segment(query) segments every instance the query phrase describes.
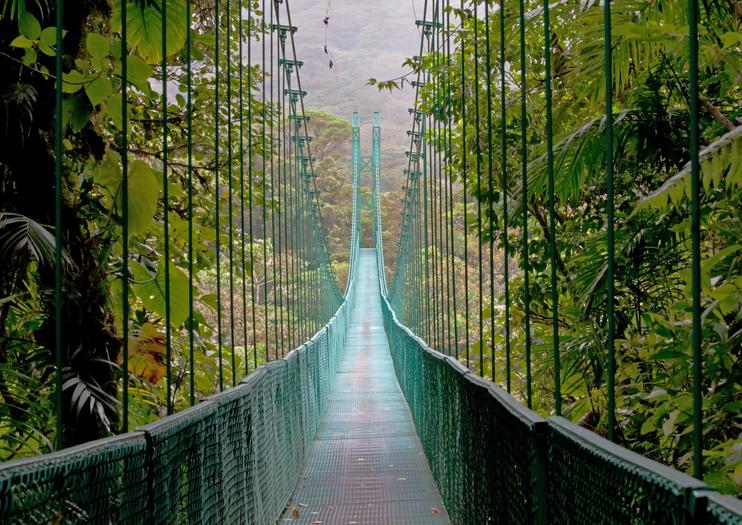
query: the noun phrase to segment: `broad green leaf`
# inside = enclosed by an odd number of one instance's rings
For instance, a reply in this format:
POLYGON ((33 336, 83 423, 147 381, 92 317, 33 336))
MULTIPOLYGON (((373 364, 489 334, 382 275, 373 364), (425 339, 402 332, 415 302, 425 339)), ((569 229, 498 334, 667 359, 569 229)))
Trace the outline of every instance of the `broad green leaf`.
POLYGON ((86 83, 86 79, 78 70, 73 70, 67 73, 64 73, 63 78, 63 84, 62 89, 64 93, 74 93, 80 90, 86 83))
POLYGON ((33 46, 33 42, 23 35, 18 35, 10 44, 11 47, 22 48, 30 48, 33 46))
MULTIPOLYGON (((145 162, 141 160, 135 160, 129 164, 128 183, 129 188, 128 222, 130 235, 135 235, 144 231, 152 225, 152 219, 157 209, 158 193, 158 185, 154 170, 145 162)), ((118 200, 120 210, 122 197, 119 191, 118 200)))
POLYGON ((139 57, 135 55, 129 55, 127 58, 127 80, 139 89, 145 92, 149 91, 149 80, 152 76, 152 67, 139 57))
POLYGON ((23 11, 19 19, 19 29, 21 34, 32 40, 36 40, 40 38, 41 34, 41 26, 38 20, 33 15, 26 11, 23 11))
POLYGON ((107 39, 103 35, 96 33, 88 33, 86 37, 86 46, 89 53, 92 57, 99 58, 105 58, 109 53, 109 44, 107 39))
POLYGON ((64 111, 63 115, 64 119, 63 123, 64 127, 69 126, 71 130, 75 133, 79 132, 86 126, 89 121, 90 113, 90 107, 85 97, 79 95, 65 98, 63 102, 64 111))
POLYGON ((640 435, 645 435, 650 433, 654 431, 656 427, 656 418, 652 417, 645 420, 641 426, 640 431, 640 435))
POLYGON ((112 90, 111 80, 104 75, 100 75, 92 82, 86 86, 86 93, 92 105, 97 106, 111 94, 112 90))
MULTIPOLYGON (((153 278, 145 268, 135 263, 131 265, 132 275, 137 284, 133 284, 133 289, 146 307, 164 318, 166 314, 166 284, 164 263, 160 261, 156 274, 153 278)), ((188 318, 188 279, 185 273, 171 262, 169 266, 170 300, 170 322, 173 327, 179 327, 188 318)))
MULTIPOLYGON (((46 46, 53 48, 56 44, 56 27, 51 26, 43 29, 40 36, 40 43, 46 46)), ((63 30, 63 34, 65 33, 63 30)))
MULTIPOLYGON (((130 47, 135 50, 147 62, 151 64, 159 63, 162 59, 162 18, 159 6, 148 2, 140 2, 136 0, 127 0, 127 40, 130 47)), ((186 25, 182 22, 185 18, 185 0, 172 0, 167 2, 167 56, 171 56, 181 50, 185 43, 186 33, 186 25)), ((117 4, 112 25, 115 31, 121 29, 121 14, 117 4)))
POLYGON ((23 63, 27 65, 34 64, 37 60, 38 56, 36 50, 32 48, 24 48, 24 54, 23 63))
POLYGON ((118 130, 122 130, 123 124, 123 110, 122 101, 120 93, 113 93, 108 98, 105 105, 105 112, 109 117, 118 130))
POLYGON ((687 359, 688 356, 683 352, 676 351, 672 350, 662 350, 655 353, 650 356, 650 359, 655 360, 666 360, 683 359, 687 359))
POLYGON ((216 310, 218 306, 218 300, 216 294, 205 294, 198 298, 200 302, 211 307, 212 309, 216 310))
POLYGON ((50 57, 54 57, 56 54, 55 48, 54 47, 43 44, 40 43, 38 47, 39 50, 45 55, 50 57))
MULTIPOLYGON (((129 163, 128 180, 128 226, 130 235, 136 235, 146 230, 152 223, 152 219, 156 211, 159 189, 155 173, 147 163, 141 160, 135 160, 129 163)), ((97 166, 94 177, 95 183, 106 189, 110 197, 116 198, 117 211, 122 209, 123 197, 121 193, 122 177, 121 159, 118 154, 109 149, 105 154, 102 162, 97 166)))
POLYGON ((102 162, 96 168, 94 179, 95 183, 105 188, 111 197, 117 196, 122 179, 122 173, 119 154, 110 149, 105 152, 102 162))

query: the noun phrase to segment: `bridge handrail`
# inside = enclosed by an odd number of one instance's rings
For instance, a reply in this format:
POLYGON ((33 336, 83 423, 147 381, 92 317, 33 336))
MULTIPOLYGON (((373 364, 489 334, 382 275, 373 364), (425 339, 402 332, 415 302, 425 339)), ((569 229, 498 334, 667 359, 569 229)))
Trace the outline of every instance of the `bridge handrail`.
MULTIPOLYGON (((350 248, 351 256, 347 287, 341 305, 331 319, 309 340, 279 360, 262 365, 235 387, 207 398, 197 405, 127 433, 98 440, 52 453, 0 464, 0 523, 16 524, 43 523, 153 523, 273 523, 279 518, 293 491, 309 447, 329 398, 330 386, 343 346, 355 289, 360 236, 354 233, 350 248)), ((359 219, 354 208, 354 221, 359 219)))
POLYGON ((433 349, 398 320, 386 296, 382 295, 382 308, 397 378, 411 410, 416 429, 453 523, 487 523, 491 520, 509 523, 675 523, 742 524, 742 502, 736 498, 720 495, 701 481, 619 446, 588 430, 559 417, 542 418, 525 407, 501 388, 473 373, 456 360, 433 349))
MULTIPOLYGON (((623 524, 650 523, 742 524, 742 501, 729 496, 722 496, 699 480, 619 446, 600 436, 561 417, 542 418, 493 383, 474 374, 456 359, 436 351, 398 319, 385 286, 383 259, 378 266, 379 292, 396 375, 411 411, 417 431, 452 523, 600 523, 623 524)), ((379 206, 375 211, 377 257, 383 245, 379 206)))

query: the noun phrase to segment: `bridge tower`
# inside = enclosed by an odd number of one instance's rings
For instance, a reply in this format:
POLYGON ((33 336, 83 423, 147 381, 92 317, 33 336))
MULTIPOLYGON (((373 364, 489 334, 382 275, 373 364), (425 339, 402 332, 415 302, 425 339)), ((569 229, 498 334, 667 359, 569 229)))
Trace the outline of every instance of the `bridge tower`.
MULTIPOLYGON (((375 197, 376 191, 376 187, 379 183, 380 167, 380 127, 381 117, 379 112, 372 113, 372 156, 362 156, 361 152, 360 135, 360 116, 358 112, 352 113, 352 177, 355 190, 353 197, 355 203, 360 196, 359 189, 361 176, 365 173, 371 174, 372 194, 369 201, 363 202, 357 202, 359 209, 368 209, 373 214, 378 203, 375 197)), ((374 221, 374 234, 376 231, 377 226, 374 221)))
MULTIPOLYGON (((381 229, 381 195, 380 188, 381 166, 381 115, 379 111, 372 113, 372 155, 371 159, 372 181, 372 199, 374 222, 374 239, 378 239, 382 238, 383 233, 381 229)), ((380 269, 381 287, 386 294, 386 275, 384 261, 383 244, 376 246, 377 254, 377 261, 380 269)))

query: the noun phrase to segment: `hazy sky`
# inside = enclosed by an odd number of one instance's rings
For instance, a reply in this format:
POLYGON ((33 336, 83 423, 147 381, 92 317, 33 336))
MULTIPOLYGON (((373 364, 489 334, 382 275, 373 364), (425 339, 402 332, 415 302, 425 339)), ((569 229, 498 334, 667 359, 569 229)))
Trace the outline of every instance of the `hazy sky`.
POLYGON ((306 102, 306 108, 324 110, 348 119, 353 111, 360 111, 364 135, 370 134, 370 114, 374 111, 382 111, 382 144, 386 148, 403 151, 408 141, 405 133, 410 121, 407 109, 414 101, 414 91, 409 87, 402 91, 380 93, 377 88, 367 85, 368 78, 373 77, 382 80, 396 77, 405 72, 401 66, 405 58, 419 52, 419 34, 415 25, 415 19, 422 16, 421 2, 416 5, 414 0, 291 0, 292 23, 300 29, 296 35, 297 53, 306 64, 302 69, 302 87, 309 92, 306 102), (329 55, 324 54, 325 34, 329 55), (329 25, 322 23, 325 16, 329 16, 329 25), (334 62, 331 70, 328 65, 330 58, 334 62))

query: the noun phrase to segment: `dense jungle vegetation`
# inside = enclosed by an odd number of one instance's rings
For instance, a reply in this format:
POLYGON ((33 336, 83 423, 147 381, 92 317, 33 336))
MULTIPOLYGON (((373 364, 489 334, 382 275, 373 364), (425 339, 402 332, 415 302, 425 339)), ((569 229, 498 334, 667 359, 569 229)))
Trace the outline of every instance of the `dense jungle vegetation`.
MULTIPOLYGON (((281 197, 280 179, 268 181, 266 166, 274 171, 266 143, 266 128, 277 129, 282 113, 264 97, 265 82, 275 89, 259 57, 271 24, 260 2, 244 2, 242 14, 222 3, 217 13, 214 2, 190 2, 191 45, 189 58, 186 26, 188 3, 184 0, 168 1, 164 26, 159 2, 127 0, 127 124, 123 124, 121 2, 94 0, 65 3, 63 50, 63 322, 66 336, 63 352, 63 415, 66 446, 119 432, 123 427, 122 351, 125 325, 128 329, 128 425, 131 429, 213 394, 265 361, 279 357, 299 323, 308 332, 311 322, 294 317, 288 306, 289 283, 275 284, 276 268, 297 267, 296 280, 315 279, 319 270, 273 243, 277 229, 288 228, 280 217, 289 189, 281 197), (124 156, 128 161, 128 224, 129 319, 123 319, 122 177, 124 156), (163 84, 167 84, 167 180, 163 182, 163 84), (192 114, 188 120, 186 93, 188 57, 192 64, 192 114), (170 396, 165 386, 167 334, 172 348, 170 396), (221 88, 218 126, 214 123, 217 61, 221 88), (246 130, 227 119, 228 106, 233 118, 242 104, 246 130), (189 274, 192 270, 194 313, 189 315, 189 274), (166 326, 166 282, 171 296, 170 323, 166 326), (188 352, 191 332, 195 343, 193 375, 188 352), (218 206, 223 220, 218 235, 214 210, 218 206), (166 208, 169 240, 162 235, 166 208), (219 14, 220 50, 214 32, 219 14), (189 257, 189 235, 193 238, 193 265, 189 257), (214 158, 217 132, 221 157, 214 158), (246 57, 249 41, 252 46, 252 62, 246 57), (127 152, 122 148, 124 133, 128 139, 127 152), (166 33, 165 57, 162 43, 163 27, 166 33), (186 151, 190 133, 192 156, 186 151), (233 35, 227 47, 225 33, 233 35)), ((14 0, 0 3, 0 122, 0 398, 0 459, 9 460, 55 449, 54 375, 54 98, 55 14, 53 2, 14 0)), ((351 182, 336 150, 349 149, 350 127, 348 120, 317 113, 311 123, 320 183, 328 198, 324 227, 332 237, 332 264, 344 280, 348 265, 351 182)))
MULTIPOLYGON (((183 306, 187 291, 186 103, 181 88, 185 81, 185 0, 168 0, 167 32, 169 152, 171 291, 179 299, 165 328, 163 282, 161 107, 161 14, 150 0, 128 0, 129 53, 125 58, 130 86, 128 152, 121 148, 121 22, 116 1, 86 0, 66 3, 64 51, 64 322, 70 334, 64 364, 64 406, 69 444, 117 433, 121 427, 121 347, 124 322, 130 327, 130 428, 166 415, 164 331, 172 331, 174 387, 170 400, 176 411, 189 405, 188 333, 196 325, 196 400, 218 391, 220 369, 227 377, 260 364, 271 336, 264 327, 281 312, 274 292, 265 311, 235 297, 230 305, 223 291, 252 279, 265 290, 276 261, 262 259, 268 239, 255 234, 250 247, 245 235, 248 220, 259 233, 267 210, 280 210, 259 177, 254 188, 254 208, 233 218, 241 237, 221 236, 221 297, 218 293, 214 224, 214 76, 215 50, 213 1, 192 1, 193 57, 200 69, 194 77, 194 169, 195 315, 191 320, 183 306), (129 157, 130 319, 122 319, 121 164, 124 154, 129 157), (235 350, 236 360, 217 358, 217 303, 226 312, 231 305, 241 314, 223 320, 222 329, 237 335, 224 346, 235 350), (228 251, 246 247, 255 253, 255 266, 230 273, 228 251)), ((687 42, 685 4, 670 0, 615 0, 613 18, 615 123, 618 442, 687 472, 691 447, 687 42)), ((0 328, 0 459, 8 460, 54 449, 53 252, 54 10, 49 0, 0 1, 0 328)), ((552 60, 553 64, 560 344, 565 416, 604 435, 606 431, 606 242, 602 44, 602 12, 597 2, 563 2, 553 5, 552 60)), ((723 0, 702 4, 701 63, 703 230, 704 443, 708 483, 726 493, 742 494, 742 20, 742 3, 723 0)), ((497 89, 492 90, 491 130, 505 124, 508 180, 502 185, 498 152, 487 166, 488 148, 500 152, 500 135, 481 125, 478 142, 494 191, 475 192, 475 113, 486 122, 487 91, 475 109, 474 76, 486 79, 483 63, 474 61, 474 27, 477 23, 478 49, 500 50, 499 13, 492 2, 491 33, 470 12, 451 8, 451 42, 465 45, 463 90, 460 81, 461 55, 452 53, 450 64, 431 53, 411 66, 450 88, 453 153, 447 175, 453 177, 456 200, 453 208, 455 288, 478 288, 475 199, 467 210, 469 236, 464 240, 463 184, 480 201, 497 235, 492 239, 483 231, 484 259, 494 250, 495 297, 472 295, 468 306, 474 317, 494 311, 502 328, 504 267, 511 269, 513 394, 524 400, 523 266, 518 172, 521 138, 519 50, 514 38, 505 44, 507 112, 500 114, 497 89), (502 197, 508 193, 509 261, 503 260, 502 197)), ((553 413, 553 373, 544 134, 544 61, 533 59, 526 70, 529 240, 535 410, 553 413)), ((313 112, 310 126, 328 244, 341 291, 347 270, 350 220, 350 124, 346 117, 313 112)), ((387 272, 392 274, 404 189, 382 195, 387 272)), ((496 362, 483 364, 487 375, 503 380, 504 332, 479 331, 472 322, 471 346, 495 348, 496 362)), ((527 2, 526 49, 528 56, 543 57, 543 39, 538 2, 527 2)), ((245 69, 244 102, 256 116, 265 112, 258 88, 267 74, 257 64, 245 69)), ((257 42, 264 30, 254 1, 252 17, 239 24, 235 14, 225 23, 257 42)), ((429 85, 421 88, 421 102, 428 108, 440 103, 429 85)), ((455 312, 460 346, 465 345, 463 305, 455 312)), ((518 34, 517 16, 505 12, 506 35, 518 34)), ((371 244, 371 213, 363 211, 364 245, 371 244)), ((367 177, 362 198, 371 198, 367 177)), ((224 157, 221 168, 240 161, 224 157)), ((496 59, 490 76, 500 78, 496 59)), ((238 206, 221 196, 223 207, 238 206)))
MULTIPOLYGON (((619 0, 612 2, 612 28, 616 260, 615 267, 617 442, 652 458, 692 473, 691 368, 690 200, 687 3, 658 0, 619 0)), ((523 88, 517 4, 500 13, 499 3, 489 3, 489 25, 485 24, 483 1, 476 17, 472 4, 445 3, 439 18, 441 40, 450 39, 453 50, 447 55, 444 46, 406 62, 412 73, 399 79, 369 82, 385 89, 405 88, 421 73, 420 107, 438 117, 443 127, 450 114, 452 152, 446 172, 458 186, 457 207, 464 183, 469 193, 469 231, 477 235, 477 199, 487 218, 479 233, 482 244, 504 248, 503 221, 506 213, 510 226, 508 250, 518 268, 510 280, 514 395, 525 402, 523 230, 521 186, 521 147, 525 147, 528 190, 527 205, 534 410, 544 414, 554 414, 554 372, 549 245, 543 9, 539 2, 526 2, 524 33, 526 68, 523 88), (500 110, 500 74, 504 74, 505 114, 500 110), (477 188, 476 173, 483 172, 486 182, 477 188), (521 95, 525 89, 525 122, 521 115, 521 95), (486 71, 485 50, 491 53, 491 70, 486 71), (504 135, 506 166, 500 161, 504 135), (506 41, 500 40, 501 15, 506 41), (508 208, 503 212, 503 197, 508 196, 508 208)), ((597 1, 553 3, 550 38, 556 206, 556 252, 563 415, 603 435, 607 432, 606 265, 605 77, 603 47, 603 8, 597 1)), ((707 482, 726 493, 742 494, 742 5, 733 0, 700 3, 700 106, 702 203, 703 441, 707 482)), ((481 344, 496 351, 495 380, 505 382, 504 299, 500 288, 492 302, 473 314, 488 317, 494 307, 497 329, 471 341, 475 352, 481 344)), ((446 152, 445 135, 428 130, 428 139, 446 152)), ((485 356, 484 374, 492 378, 493 366, 485 356)), ((503 279, 501 259, 493 270, 500 283, 503 279)), ((457 254, 462 253, 462 241, 455 241, 457 254)), ((476 259, 470 262, 470 274, 476 271, 476 259)), ((461 309, 456 318, 462 334, 461 309)))

